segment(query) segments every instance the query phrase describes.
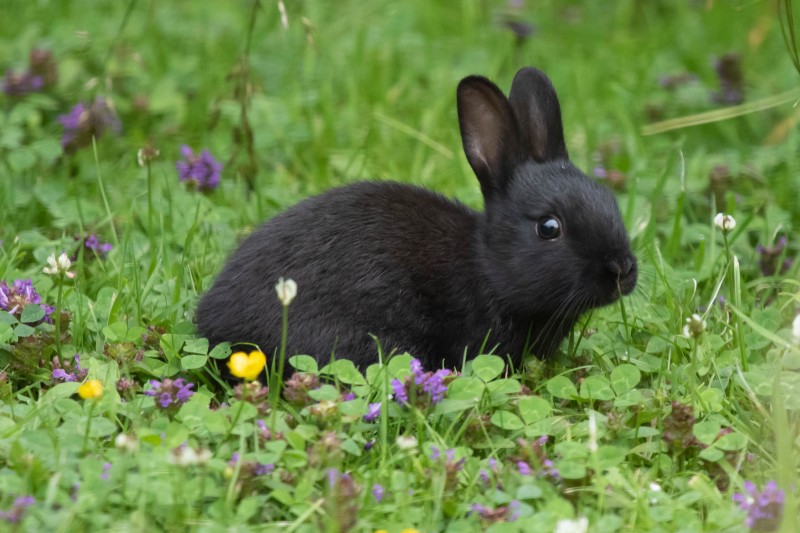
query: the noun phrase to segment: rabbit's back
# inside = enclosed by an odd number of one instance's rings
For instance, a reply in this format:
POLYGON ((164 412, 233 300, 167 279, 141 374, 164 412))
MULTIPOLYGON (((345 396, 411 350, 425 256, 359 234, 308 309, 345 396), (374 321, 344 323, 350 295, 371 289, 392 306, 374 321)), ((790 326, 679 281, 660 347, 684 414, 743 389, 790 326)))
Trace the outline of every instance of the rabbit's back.
POLYGON ((305 200, 256 229, 235 252, 196 311, 199 331, 214 344, 222 341, 253 342, 269 353, 280 343, 282 312, 273 287, 279 277, 293 278, 298 284, 298 294, 289 311, 289 353, 305 353, 326 361, 335 348, 337 357, 346 357, 358 363, 376 360, 377 347, 370 335, 378 336, 384 348, 448 358, 452 342, 464 347, 465 327, 480 298, 480 291, 474 291, 476 232, 479 214, 458 203, 421 188, 390 182, 360 182, 305 200))

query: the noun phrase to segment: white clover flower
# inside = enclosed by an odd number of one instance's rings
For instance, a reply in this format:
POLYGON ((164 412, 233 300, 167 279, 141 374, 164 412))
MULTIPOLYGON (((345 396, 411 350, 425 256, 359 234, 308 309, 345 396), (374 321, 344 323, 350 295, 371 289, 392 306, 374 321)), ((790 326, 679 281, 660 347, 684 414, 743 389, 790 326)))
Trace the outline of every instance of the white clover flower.
POLYGON ((586 533, 589 525, 588 518, 584 517, 581 517, 574 520, 570 519, 563 519, 558 521, 555 529, 555 533, 586 533))
MULTIPOLYGON (((662 487, 658 483, 654 482, 649 482, 649 490, 653 493, 658 493, 662 492, 662 487)), ((650 497, 649 501, 652 506, 658 504, 658 499, 655 495, 650 497)))
POLYGON ((683 336, 691 338, 698 338, 702 336, 706 328, 707 324, 705 320, 700 315, 695 313, 690 317, 686 319, 686 324, 683 329, 683 336))
POLYGON ((285 279, 281 277, 275 287, 279 299, 283 306, 289 306, 297 294, 297 284, 291 279, 285 279))
POLYGON ((62 253, 56 260, 55 254, 50 255, 47 260, 49 267, 44 267, 43 272, 50 275, 57 275, 62 274, 69 278, 74 278, 76 273, 68 271, 71 266, 71 262, 66 253, 62 253))
POLYGON ((396 439, 396 443, 398 447, 402 450, 413 450, 417 448, 418 444, 416 437, 412 436, 407 436, 401 435, 396 439))
POLYGON ((138 150, 137 155, 137 161, 139 166, 143 167, 150 163, 160 155, 160 151, 153 147, 146 147, 138 150))
POLYGON ((128 435, 124 433, 119 433, 115 439, 115 448, 131 453, 135 452, 138 448, 138 441, 135 435, 128 435))
POLYGON ((733 216, 727 214, 719 213, 714 217, 714 225, 725 234, 733 230, 736 226, 736 222, 733 216))
POLYGON ((179 446, 171 451, 168 457, 168 461, 172 464, 184 467, 198 465, 205 465, 211 459, 212 455, 210 450, 202 448, 195 449, 190 446, 179 446))
POLYGON ((793 338, 795 343, 800 344, 800 314, 798 314, 793 321, 792 326, 792 330, 793 338))

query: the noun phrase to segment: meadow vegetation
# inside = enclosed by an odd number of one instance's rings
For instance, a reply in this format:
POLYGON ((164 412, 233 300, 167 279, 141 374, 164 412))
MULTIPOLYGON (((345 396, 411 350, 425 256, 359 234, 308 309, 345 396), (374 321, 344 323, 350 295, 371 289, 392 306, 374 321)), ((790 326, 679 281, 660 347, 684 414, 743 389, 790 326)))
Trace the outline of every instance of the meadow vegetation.
MULTIPOLYGON (((6 0, 0 8, 0 67, 6 70, 0 95, 0 529, 14 531, 453 531, 592 531, 798 531, 800 444, 800 181, 799 82, 783 2, 501 0, 444 2, 239 0, 212 2, 6 0), (194 307, 236 244, 257 225, 309 195, 360 179, 392 179, 425 186, 481 209, 480 188, 462 152, 455 108, 455 86, 466 74, 488 75, 507 91, 514 72, 527 64, 548 72, 561 97, 568 151, 576 165, 614 190, 641 266, 640 284, 630 297, 584 317, 551 361, 530 360, 513 372, 490 350, 456 369, 422 368, 412 355, 375 352, 375 364, 361 370, 344 358, 325 365, 299 354, 227 345, 212 347, 193 328, 194 307), (279 380, 281 363, 292 370, 279 380)), ((283 306, 292 325, 291 271, 266 306, 283 306)))

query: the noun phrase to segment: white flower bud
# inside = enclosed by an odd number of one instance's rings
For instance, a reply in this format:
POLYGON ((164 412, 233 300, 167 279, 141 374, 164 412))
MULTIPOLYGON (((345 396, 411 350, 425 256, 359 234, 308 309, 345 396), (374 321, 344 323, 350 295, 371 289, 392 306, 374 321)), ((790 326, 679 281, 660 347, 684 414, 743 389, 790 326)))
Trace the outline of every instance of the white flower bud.
POLYGON ((297 284, 291 279, 285 279, 281 277, 275 287, 279 299, 283 306, 289 306, 297 294, 297 284))
POLYGON ((396 442, 397 446, 402 450, 412 450, 417 449, 418 443, 417 439, 413 436, 406 436, 402 435, 396 438, 396 442))
POLYGON ((719 213, 714 217, 714 225, 725 234, 733 230, 736 226, 736 222, 733 216, 727 214, 719 213))
POLYGON ((702 336, 707 326, 706 321, 698 314, 693 314, 692 316, 686 319, 686 324, 683 329, 683 336, 690 337, 698 338, 702 336))
POLYGON ((130 453, 135 452, 138 448, 138 442, 137 438, 133 435, 128 435, 124 433, 119 433, 115 439, 115 448, 126 451, 130 453))
POLYGON ((570 519, 565 519, 559 520, 556 524, 555 533, 586 533, 589 525, 588 518, 584 517, 581 517, 574 520, 570 519))

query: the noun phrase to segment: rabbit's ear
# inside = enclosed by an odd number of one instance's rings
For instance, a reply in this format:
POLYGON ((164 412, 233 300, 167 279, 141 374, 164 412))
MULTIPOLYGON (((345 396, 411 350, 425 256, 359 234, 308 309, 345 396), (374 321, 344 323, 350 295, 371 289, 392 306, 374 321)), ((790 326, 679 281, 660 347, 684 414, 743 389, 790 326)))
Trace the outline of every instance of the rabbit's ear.
POLYGON ((515 115, 526 151, 538 162, 543 162, 568 158, 564 137, 560 107, 556 92, 549 78, 538 69, 528 67, 520 70, 514 78, 509 95, 509 101, 515 115))
POLYGON ((457 91, 457 103, 459 123, 464 150, 468 160, 480 183, 484 198, 489 199, 504 191, 511 169, 522 160, 523 149, 520 143, 514 114, 508 101, 499 88, 486 78, 478 76, 469 76, 460 82, 457 91))

